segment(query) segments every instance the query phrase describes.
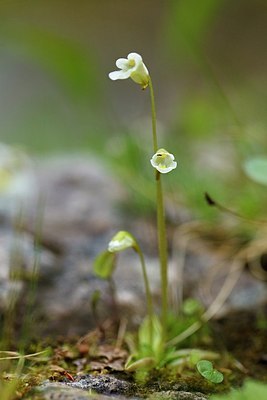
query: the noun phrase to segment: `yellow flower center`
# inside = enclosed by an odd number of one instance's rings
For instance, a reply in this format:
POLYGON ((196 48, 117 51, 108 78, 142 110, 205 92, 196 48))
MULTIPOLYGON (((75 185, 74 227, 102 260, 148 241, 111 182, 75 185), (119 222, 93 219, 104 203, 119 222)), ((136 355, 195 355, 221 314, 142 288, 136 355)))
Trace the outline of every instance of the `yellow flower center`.
POLYGON ((136 62, 135 64, 135 60, 131 59, 130 58, 128 65, 130 66, 128 67, 132 67, 131 68, 135 66, 136 62))

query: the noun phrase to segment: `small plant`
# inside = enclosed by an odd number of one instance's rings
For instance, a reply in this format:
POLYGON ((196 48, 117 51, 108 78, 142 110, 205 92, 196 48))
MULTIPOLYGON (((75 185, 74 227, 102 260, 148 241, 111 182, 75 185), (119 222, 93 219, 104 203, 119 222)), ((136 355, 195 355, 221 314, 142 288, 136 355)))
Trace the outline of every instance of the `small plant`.
MULTIPOLYGON (((94 263, 94 272, 102 278, 110 280, 116 264, 116 254, 122 251, 131 248, 138 254, 141 264, 145 288, 147 308, 147 315, 139 328, 137 345, 133 340, 130 345, 131 355, 126 365, 126 370, 149 369, 169 365, 180 365, 184 360, 190 361, 192 366, 197 363, 205 352, 196 349, 198 356, 193 359, 191 349, 177 350, 176 346, 180 341, 181 330, 177 329, 177 324, 169 310, 168 297, 168 260, 164 202, 161 176, 177 168, 177 163, 173 154, 158 146, 154 92, 150 74, 140 55, 136 53, 130 53, 127 58, 120 58, 115 62, 119 70, 110 73, 109 78, 113 80, 130 78, 144 89, 149 88, 151 104, 153 154, 150 160, 151 165, 155 170, 154 176, 156 188, 157 224, 158 238, 158 249, 160 264, 161 290, 161 312, 159 318, 153 310, 152 297, 143 254, 139 245, 133 235, 125 231, 118 232, 110 241, 106 250, 99 254, 94 263)), ((185 326, 185 338, 201 327, 200 315, 194 321, 192 330, 190 324, 185 326)))
POLYGON ((147 303, 147 310, 149 322, 149 336, 150 342, 152 341, 153 319, 153 310, 152 297, 143 254, 135 238, 131 234, 126 231, 119 231, 112 239, 109 243, 108 250, 101 252, 95 260, 94 265, 94 272, 102 278, 107 279, 111 278, 113 272, 116 265, 116 254, 126 249, 131 248, 136 251, 139 256, 142 268, 143 275, 145 286, 146 295, 147 303))

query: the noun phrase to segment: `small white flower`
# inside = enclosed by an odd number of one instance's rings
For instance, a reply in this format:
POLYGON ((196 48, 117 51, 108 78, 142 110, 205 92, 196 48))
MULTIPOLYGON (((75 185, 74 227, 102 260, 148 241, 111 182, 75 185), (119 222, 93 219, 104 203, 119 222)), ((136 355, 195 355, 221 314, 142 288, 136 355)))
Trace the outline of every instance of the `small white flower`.
POLYGON ((126 231, 119 231, 111 240, 108 245, 108 251, 113 253, 115 252, 119 252, 128 248, 135 248, 136 246, 136 242, 132 235, 126 231))
POLYGON ((147 68, 143 62, 142 58, 139 54, 135 53, 131 53, 125 58, 120 58, 116 61, 116 65, 120 70, 109 73, 109 78, 112 80, 124 79, 131 78, 135 82, 141 85, 144 89, 148 86, 149 82, 149 73, 147 68))
POLYGON ((150 161, 152 166, 156 169, 161 173, 167 173, 176 168, 177 167, 177 163, 174 159, 174 155, 168 152, 164 149, 159 149, 153 156, 151 160, 150 161))

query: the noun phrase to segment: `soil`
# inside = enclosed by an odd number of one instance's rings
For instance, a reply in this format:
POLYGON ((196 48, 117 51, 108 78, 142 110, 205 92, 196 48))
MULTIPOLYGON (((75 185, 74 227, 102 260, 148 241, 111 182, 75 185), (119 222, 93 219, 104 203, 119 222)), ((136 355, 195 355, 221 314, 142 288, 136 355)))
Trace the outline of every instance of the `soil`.
MULTIPOLYGON (((219 353, 220 359, 216 362, 216 366, 224 375, 224 383, 215 385, 209 382, 202 377, 193 369, 187 366, 173 370, 164 368, 153 371, 141 382, 136 381, 133 373, 125 373, 124 364, 128 354, 123 345, 119 348, 113 345, 116 329, 115 325, 108 323, 100 329, 89 332, 86 337, 73 340, 68 343, 61 339, 53 345, 52 355, 48 357, 46 363, 31 363, 27 375, 22 377, 14 399, 51 400, 80 400, 91 399, 100 400, 115 399, 126 400, 153 399, 180 400, 206 400, 210 394, 224 392, 233 387, 240 387, 246 378, 252 378, 267 383, 267 308, 266 306, 256 312, 234 312, 219 320, 210 323, 210 337, 206 345, 206 349, 211 349, 219 353)), ((199 344, 205 349, 204 343, 199 344)))
POLYGON ((247 312, 247 311, 234 312, 227 315, 227 317, 223 318, 218 321, 213 323, 214 332, 218 340, 217 345, 222 349, 220 351, 227 350, 231 356, 235 358, 243 366, 245 375, 267 383, 267 306, 265 305, 260 310, 247 312))

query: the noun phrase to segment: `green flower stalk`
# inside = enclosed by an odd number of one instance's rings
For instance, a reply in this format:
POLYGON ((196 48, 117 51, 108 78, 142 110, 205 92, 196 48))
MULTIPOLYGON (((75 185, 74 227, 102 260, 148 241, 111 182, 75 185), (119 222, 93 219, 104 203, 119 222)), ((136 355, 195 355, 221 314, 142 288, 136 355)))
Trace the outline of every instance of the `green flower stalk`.
POLYGON ((158 149, 158 144, 156 122, 156 113, 154 92, 151 78, 147 68, 143 62, 142 57, 136 53, 131 53, 125 58, 119 58, 116 62, 116 66, 120 69, 109 74, 110 79, 114 80, 131 78, 136 83, 140 84, 143 89, 149 87, 150 91, 152 122, 152 126, 153 146, 154 154, 150 161, 151 165, 156 169, 155 175, 157 194, 157 220, 158 242, 161 276, 161 289, 162 301, 161 308, 162 344, 163 346, 166 340, 166 335, 168 308, 168 265, 167 242, 164 204, 161 177, 162 173, 167 173, 176 168, 177 164, 173 155, 164 149, 158 149))
POLYGON ((120 252, 128 248, 132 248, 135 250, 139 257, 141 265, 143 276, 145 287, 146 296, 147 302, 147 310, 150 321, 152 321, 153 314, 153 310, 152 297, 150 288, 149 281, 147 274, 145 262, 143 254, 135 238, 129 232, 125 231, 119 231, 111 240, 108 245, 108 251, 111 253, 115 253, 120 252))
POLYGON ((146 297, 147 305, 147 309, 149 324, 149 332, 150 344, 153 339, 153 331, 152 333, 153 325, 152 327, 153 319, 153 313, 154 315, 153 308, 152 297, 150 288, 149 281, 147 274, 145 262, 143 253, 135 238, 129 232, 125 231, 119 231, 111 240, 108 245, 108 252, 114 254, 112 253, 117 253, 125 250, 131 248, 136 251, 139 257, 141 265, 144 282, 145 288, 146 297))
POLYGON ((155 178, 156 178, 157 212, 157 222, 158 242, 161 276, 161 294, 162 298, 161 309, 162 337, 162 342, 165 343, 166 339, 167 320, 168 310, 168 260, 167 241, 165 217, 165 212, 161 178, 161 173, 166 173, 177 167, 177 163, 174 160, 174 156, 166 151, 165 149, 158 149, 157 139, 156 116, 155 99, 153 87, 151 78, 149 78, 149 84, 151 103, 152 123, 153 145, 155 154, 150 161, 152 166, 156 169, 155 178))
POLYGON ((132 248, 138 255, 140 260, 144 282, 147 306, 149 339, 149 342, 152 343, 153 339, 153 323, 154 315, 152 297, 149 281, 146 268, 144 257, 140 247, 137 242, 133 235, 126 231, 118 231, 113 237, 110 241, 107 249, 99 254, 94 261, 93 270, 96 275, 103 279, 111 279, 116 266, 116 254, 121 252, 127 249, 132 248))

